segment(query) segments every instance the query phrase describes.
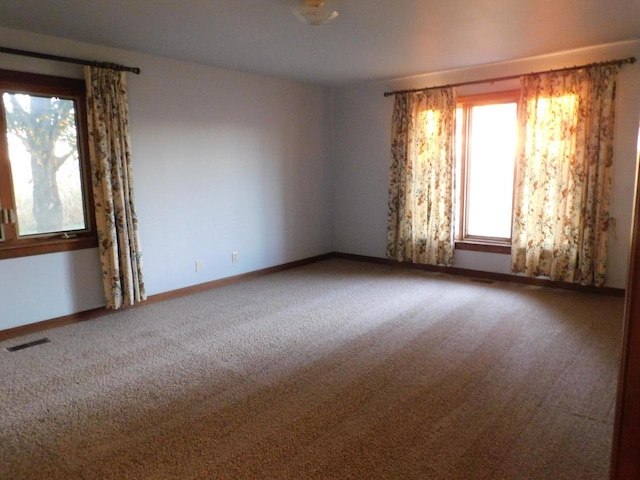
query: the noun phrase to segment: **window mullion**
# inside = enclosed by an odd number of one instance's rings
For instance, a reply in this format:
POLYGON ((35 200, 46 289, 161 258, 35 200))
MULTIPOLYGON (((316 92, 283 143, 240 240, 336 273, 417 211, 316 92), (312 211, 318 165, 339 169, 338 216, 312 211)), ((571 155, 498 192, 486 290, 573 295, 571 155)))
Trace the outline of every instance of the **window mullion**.
MULTIPOLYGON (((0 209, 8 211, 15 211, 15 206, 13 192, 11 165, 9 159, 9 153, 7 141, 7 134, 5 113, 3 102, 1 101, 4 90, 0 90, 0 209)), ((5 242, 15 240, 17 232, 14 224, 10 222, 4 223, 5 215, 0 215, 0 222, 2 222, 0 229, 0 241, 5 242)))
POLYGON ((467 234, 468 201, 469 172, 469 147, 468 140, 470 131, 469 116, 470 107, 467 103, 463 107, 463 119, 462 154, 462 168, 461 203, 462 209, 460 217, 460 225, 461 239, 466 238, 467 234))

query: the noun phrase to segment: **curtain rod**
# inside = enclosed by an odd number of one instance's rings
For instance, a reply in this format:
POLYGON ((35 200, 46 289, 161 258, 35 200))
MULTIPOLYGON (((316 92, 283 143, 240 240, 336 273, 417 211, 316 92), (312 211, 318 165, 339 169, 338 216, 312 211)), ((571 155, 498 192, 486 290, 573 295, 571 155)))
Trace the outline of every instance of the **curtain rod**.
MULTIPOLYGON (((447 88, 486 83, 492 83, 500 81, 504 81, 518 79, 525 74, 521 74, 519 75, 514 75, 490 78, 486 79, 436 86, 421 88, 393 91, 384 93, 385 98, 386 97, 397 94, 420 92, 426 91, 439 88, 447 88)), ((532 74, 536 74, 567 71, 596 66, 619 65, 636 63, 636 57, 630 57, 622 59, 588 64, 583 65, 550 70, 529 73, 532 74)))
POLYGON ((130 67, 113 63, 92 61, 60 56, 10 48, 0 46, 0 53, 5 53, 10 54, 57 61, 82 65, 86 65, 95 67, 111 69, 113 70, 130 72, 136 74, 140 74, 140 69, 136 67, 130 67))

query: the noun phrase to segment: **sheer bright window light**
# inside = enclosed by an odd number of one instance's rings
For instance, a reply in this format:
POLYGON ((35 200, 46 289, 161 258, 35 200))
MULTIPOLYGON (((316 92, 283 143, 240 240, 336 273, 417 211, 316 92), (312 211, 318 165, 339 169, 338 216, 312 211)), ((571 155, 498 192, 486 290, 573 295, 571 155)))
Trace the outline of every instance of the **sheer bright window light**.
POLYGON ((338 12, 329 7, 326 6, 324 1, 320 0, 306 0, 304 4, 293 11, 294 15, 302 22, 311 25, 319 25, 331 22, 339 15, 338 12))

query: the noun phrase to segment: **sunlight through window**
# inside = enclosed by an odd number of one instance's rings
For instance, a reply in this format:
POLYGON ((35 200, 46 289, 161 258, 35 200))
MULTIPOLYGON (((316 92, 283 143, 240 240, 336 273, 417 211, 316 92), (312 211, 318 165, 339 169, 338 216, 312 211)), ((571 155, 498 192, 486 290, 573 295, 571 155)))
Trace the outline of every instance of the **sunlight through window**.
POLYGON ((492 101, 483 96, 481 102, 468 101, 461 104, 457 111, 457 131, 456 146, 458 154, 458 169, 457 180, 459 204, 456 212, 460 226, 459 239, 464 240, 495 241, 504 243, 511 239, 512 205, 514 170, 517 135, 517 104, 515 100, 507 101, 498 99, 492 101))

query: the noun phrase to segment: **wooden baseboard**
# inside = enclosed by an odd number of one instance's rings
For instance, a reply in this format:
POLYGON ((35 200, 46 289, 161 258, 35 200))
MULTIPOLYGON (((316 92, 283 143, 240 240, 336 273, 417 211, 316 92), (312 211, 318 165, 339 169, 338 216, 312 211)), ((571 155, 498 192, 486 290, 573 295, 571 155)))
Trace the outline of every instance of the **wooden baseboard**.
POLYGON ((309 264, 333 258, 333 253, 328 253, 267 268, 241 274, 183 288, 150 296, 145 302, 140 305, 162 301, 204 291, 223 286, 275 273, 300 267, 309 264))
MULTIPOLYGON (((467 269, 407 263, 400 262, 389 259, 337 252, 333 252, 267 268, 191 286, 150 296, 146 301, 129 308, 140 308, 146 305, 200 292, 282 271, 296 268, 309 264, 333 258, 338 258, 426 271, 436 272, 482 279, 502 281, 585 292, 624 297, 626 290, 608 287, 599 288, 514 275, 479 271, 467 269)), ((94 319, 114 312, 102 307, 65 316, 0 331, 0 341, 94 319)))
POLYGON ((500 281, 569 290, 600 294, 621 297, 625 297, 625 290, 611 287, 601 287, 585 286, 571 283, 552 281, 547 279, 526 277, 517 275, 480 271, 460 268, 408 263, 384 258, 365 256, 338 252, 334 252, 333 257, 379 264, 390 265, 404 268, 421 270, 482 279, 500 281))
MULTIPOLYGON (((333 258, 333 253, 329 253, 316 256, 234 276, 220 279, 171 291, 149 296, 147 300, 128 308, 140 308, 146 305, 203 291, 247 280, 282 271, 300 267, 309 264, 333 258)), ((0 341, 6 340, 18 337, 97 318, 115 312, 104 307, 76 313, 65 316, 4 330, 0 330, 0 341)))
POLYGON ((89 320, 108 314, 110 311, 103 307, 80 312, 60 317, 3 330, 0 330, 0 341, 6 340, 25 335, 36 333, 43 331, 89 320))

